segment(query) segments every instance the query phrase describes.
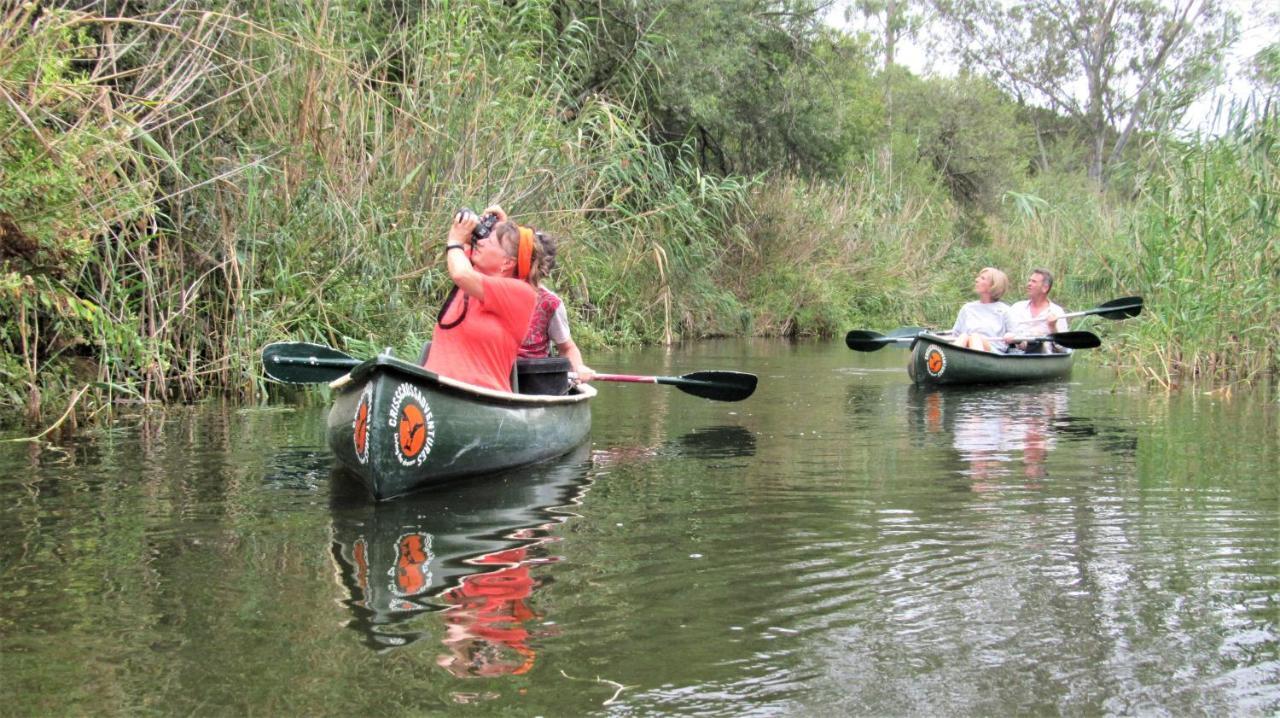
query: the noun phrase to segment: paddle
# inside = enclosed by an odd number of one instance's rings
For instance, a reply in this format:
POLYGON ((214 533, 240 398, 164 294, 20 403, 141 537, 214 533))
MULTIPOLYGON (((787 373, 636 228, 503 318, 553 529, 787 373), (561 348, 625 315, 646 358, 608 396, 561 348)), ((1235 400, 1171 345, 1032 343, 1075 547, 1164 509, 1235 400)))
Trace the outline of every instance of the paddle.
POLYGON ((264 373, 273 380, 291 384, 327 383, 346 375, 362 361, 328 346, 302 342, 280 342, 271 344, 263 349, 262 358, 264 373))
POLYGON ((739 401, 751 396, 757 385, 757 378, 754 374, 730 371, 707 370, 694 372, 677 377, 661 376, 641 376, 597 373, 593 380, 604 381, 663 384, 675 386, 686 393, 703 398, 721 401, 739 401))
MULTIPOLYGON (((327 383, 346 375, 362 361, 327 346, 302 342, 282 342, 269 345, 261 352, 265 375, 274 380, 292 384, 327 383)), ((728 371, 698 371, 678 377, 663 377, 597 374, 595 378, 601 381, 610 381, 665 384, 676 386, 686 393, 705 398, 722 401, 740 401, 750 396, 756 388, 757 377, 751 374, 728 371)))
MULTIPOLYGON (((852 330, 846 336, 846 343, 852 350, 868 352, 876 351, 891 343, 914 341, 915 335, 896 337, 863 330, 852 330)), ((1073 349, 1082 349, 1095 348, 1101 345, 1101 340, 1097 335, 1086 331, 1069 331, 1038 337, 1019 338, 1014 341, 1042 342, 1051 341, 1061 346, 1073 349)))
POLYGON ((1101 343, 1100 338, 1091 332, 1085 331, 1070 331, 1066 332, 1054 333, 1039 337, 1015 338, 1014 342, 1053 342, 1063 347, 1074 349, 1086 349, 1099 347, 1101 343))
POLYGON ((1117 320, 1133 317, 1141 313, 1143 306, 1143 299, 1139 295, 1112 300, 1092 309, 1063 314, 1060 318, 1067 318, 1090 315, 1099 315, 1106 319, 1117 320))
POLYGON ((920 327, 901 327, 883 335, 869 330, 851 330, 846 335, 846 344, 851 350, 869 352, 877 351, 887 345, 900 342, 905 343, 914 340, 917 335, 926 330, 920 327))

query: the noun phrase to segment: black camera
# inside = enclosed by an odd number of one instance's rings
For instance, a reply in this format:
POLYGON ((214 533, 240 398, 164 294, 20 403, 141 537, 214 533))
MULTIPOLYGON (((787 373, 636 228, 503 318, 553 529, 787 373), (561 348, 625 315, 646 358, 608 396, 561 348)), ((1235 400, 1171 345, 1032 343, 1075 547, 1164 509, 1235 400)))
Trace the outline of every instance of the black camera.
MULTIPOLYGON (((472 229, 472 241, 473 243, 488 236, 499 221, 498 215, 491 213, 480 217, 479 223, 472 229)), ((464 208, 459 212, 470 212, 470 208, 464 208)))

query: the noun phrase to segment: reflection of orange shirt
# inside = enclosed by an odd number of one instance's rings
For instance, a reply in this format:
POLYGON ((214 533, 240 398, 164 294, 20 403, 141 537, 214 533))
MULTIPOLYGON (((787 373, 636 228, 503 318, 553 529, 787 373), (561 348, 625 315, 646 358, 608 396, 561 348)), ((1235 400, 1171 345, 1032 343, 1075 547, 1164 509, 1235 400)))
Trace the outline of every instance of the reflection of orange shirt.
POLYGON ((537 616, 526 602, 536 585, 525 562, 528 550, 522 547, 487 555, 478 561, 485 564, 513 564, 495 572, 467 576, 460 585, 444 593, 442 598, 455 606, 445 616, 455 635, 445 641, 460 655, 475 663, 472 667, 477 675, 500 673, 522 674, 532 667, 535 654, 526 644, 529 634, 523 623, 537 616), (502 666, 490 661, 480 666, 482 653, 470 653, 468 644, 477 643, 487 644, 492 648, 508 648, 523 657, 523 664, 502 666))
POLYGON ((529 324, 536 300, 536 291, 527 282, 513 278, 485 276, 483 280, 484 302, 472 298, 464 303, 465 292, 459 291, 442 320, 445 325, 457 321, 466 304, 467 313, 460 323, 447 330, 436 324, 432 339, 432 346, 425 366, 427 370, 474 385, 510 392, 510 373, 529 324))

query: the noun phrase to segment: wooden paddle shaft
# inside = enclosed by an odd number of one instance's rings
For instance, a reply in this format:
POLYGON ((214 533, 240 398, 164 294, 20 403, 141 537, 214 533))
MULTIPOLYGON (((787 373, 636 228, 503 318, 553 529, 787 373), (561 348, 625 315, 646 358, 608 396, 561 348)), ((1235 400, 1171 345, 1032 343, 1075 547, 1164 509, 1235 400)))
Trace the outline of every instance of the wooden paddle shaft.
POLYGON ((627 375, 615 374, 604 374, 598 373, 594 375, 596 380, 605 381, 627 382, 638 383, 658 383, 658 377, 650 376, 627 375))

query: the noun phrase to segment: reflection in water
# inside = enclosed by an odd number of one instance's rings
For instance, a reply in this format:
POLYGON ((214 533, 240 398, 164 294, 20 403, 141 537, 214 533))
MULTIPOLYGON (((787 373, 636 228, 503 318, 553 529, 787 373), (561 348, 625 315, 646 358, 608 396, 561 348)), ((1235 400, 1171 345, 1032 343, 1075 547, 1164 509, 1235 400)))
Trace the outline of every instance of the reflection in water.
MULTIPOLYGON (((969 388, 959 387, 933 388, 912 387, 910 404, 915 423, 922 436, 950 437, 951 446, 964 465, 962 473, 974 481, 973 489, 987 488, 987 480, 1017 474, 1035 482, 1045 477, 1048 458, 1060 439, 1094 438, 1100 432, 1092 422, 1068 415, 1068 385, 1056 384, 969 388)), ((1135 442, 1131 436, 1112 437, 1114 441, 1104 446, 1125 454, 1132 451, 1135 442)))
MULTIPOLYGON (((492 651, 526 652, 522 623, 533 615, 524 604, 535 586, 527 571, 532 564, 554 560, 544 556, 549 529, 572 514, 555 509, 578 503, 587 485, 590 462, 589 446, 584 444, 563 458, 530 467, 462 481, 387 502, 373 502, 356 482, 335 471, 331 510, 333 518, 332 553, 353 619, 347 625, 365 635, 367 645, 377 650, 406 645, 423 637, 422 631, 405 630, 413 618, 425 612, 448 611, 449 636, 445 641, 458 658, 447 665, 460 674, 491 674, 500 663, 491 661, 492 651)), ((531 654, 521 658, 515 669, 533 658, 531 654)))
POLYGON ((749 457, 756 453, 756 438, 750 431, 740 426, 730 425, 709 427, 693 430, 683 435, 674 444, 674 448, 680 455, 691 458, 714 460, 749 457))
POLYGON ((347 625, 363 634, 366 645, 379 651, 407 645, 427 636, 425 631, 412 629, 413 619, 425 613, 443 612, 446 651, 435 662, 458 677, 525 674, 533 665, 536 651, 529 645, 531 620, 540 617, 529 602, 542 581, 531 574, 533 566, 560 560, 549 553, 550 529, 573 514, 556 509, 579 503, 594 475, 616 463, 679 457, 713 462, 755 455, 756 437, 741 426, 723 425, 697 429, 657 447, 628 447, 592 452, 586 443, 561 459, 492 476, 466 480, 382 503, 372 501, 359 484, 340 472, 334 475, 331 509, 333 517, 332 553, 353 619, 347 625))
POLYGON ((535 653, 528 645, 529 632, 525 623, 538 616, 529 605, 529 599, 540 582, 531 576, 530 567, 539 560, 532 554, 528 545, 485 555, 470 562, 483 567, 498 566, 498 570, 464 577, 459 585, 446 591, 441 598, 450 606, 446 616, 447 634, 443 642, 450 652, 437 658, 437 663, 457 677, 507 675, 519 675, 528 671, 534 663, 535 653))

